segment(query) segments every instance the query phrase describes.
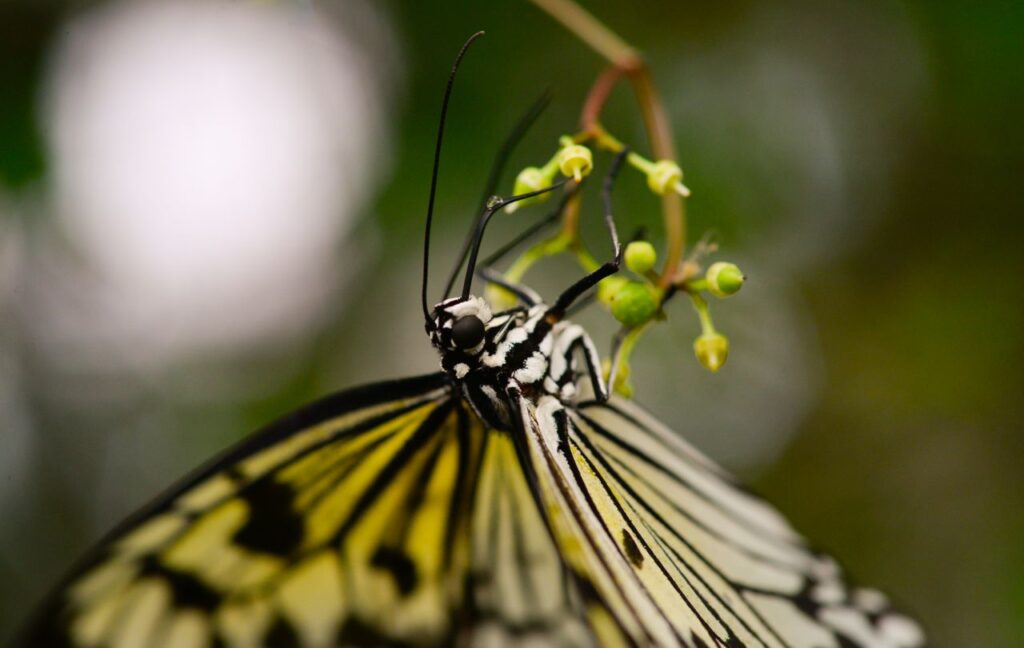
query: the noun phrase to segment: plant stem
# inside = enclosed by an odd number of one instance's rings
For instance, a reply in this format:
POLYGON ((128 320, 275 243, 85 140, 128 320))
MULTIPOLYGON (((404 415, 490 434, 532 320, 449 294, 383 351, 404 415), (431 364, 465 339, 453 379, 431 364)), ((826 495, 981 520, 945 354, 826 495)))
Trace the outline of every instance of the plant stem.
POLYGON ((592 15, 572 0, 530 0, 536 5, 545 11, 614 65, 621 67, 627 60, 638 60, 636 51, 592 15))
MULTIPOLYGON (((600 126, 600 116, 613 88, 623 76, 628 76, 640 107, 653 154, 658 159, 676 160, 671 127, 647 66, 637 51, 593 16, 572 0, 531 0, 612 64, 595 81, 581 111, 581 129, 595 136, 604 131, 600 126)), ((662 197, 662 210, 667 243, 667 251, 659 282, 663 289, 674 282, 684 252, 686 233, 686 218, 684 202, 680 196, 669 192, 662 197)))

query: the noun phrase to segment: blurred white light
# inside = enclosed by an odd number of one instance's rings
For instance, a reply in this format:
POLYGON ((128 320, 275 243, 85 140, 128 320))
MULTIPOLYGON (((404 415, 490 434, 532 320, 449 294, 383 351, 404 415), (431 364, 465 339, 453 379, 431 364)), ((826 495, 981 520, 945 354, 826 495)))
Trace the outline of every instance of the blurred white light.
MULTIPOLYGON (((69 347, 95 361, 150 366, 186 355, 239 351, 306 331, 357 259, 351 256, 339 267, 339 249, 367 195, 385 135, 386 94, 379 66, 369 67, 376 55, 364 51, 345 35, 367 30, 288 4, 273 5, 222 1, 116 3, 85 14, 71 25, 56 58, 48 105, 57 215, 71 243, 93 276, 61 279, 79 304, 68 308, 64 296, 49 296, 49 347, 69 347)), ((387 31, 372 39, 387 48, 387 31)))
MULTIPOLYGON (((0 484, 6 485, 17 482, 24 478, 27 468, 24 460, 29 437, 29 428, 23 400, 24 391, 21 382, 18 348, 19 337, 15 334, 16 326, 14 311, 17 306, 17 290, 24 254, 24 238, 14 219, 15 209, 12 198, 0 189, 0 427, 3 431, 0 435, 0 484)), ((0 486, 0 512, 6 513, 9 502, 17 491, 0 486)))

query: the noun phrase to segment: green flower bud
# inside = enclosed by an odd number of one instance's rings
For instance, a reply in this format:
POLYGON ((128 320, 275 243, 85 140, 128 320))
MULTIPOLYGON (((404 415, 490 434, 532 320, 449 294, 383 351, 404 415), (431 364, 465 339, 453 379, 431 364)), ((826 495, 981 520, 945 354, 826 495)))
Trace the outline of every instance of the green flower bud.
POLYGON ((633 241, 628 244, 625 250, 624 257, 627 268, 633 272, 642 275, 648 272, 655 266, 657 259, 657 254, 653 245, 646 241, 633 241))
POLYGON ((734 294, 739 291, 745 280, 745 276, 735 264, 724 262, 716 262, 709 267, 706 273, 707 290, 718 298, 724 298, 734 294))
POLYGON ((726 337, 716 332, 711 332, 703 334, 696 339, 694 343, 694 351, 697 358, 703 366, 712 372, 717 372, 726 362, 728 355, 728 341, 726 337))
POLYGON ((562 148, 558 155, 558 163, 562 174, 568 177, 573 177, 576 182, 580 182, 582 178, 589 174, 593 168, 593 157, 591 152, 587 147, 576 144, 570 144, 562 148))
MULTIPOLYGON (((550 186, 552 178, 547 176, 540 168, 531 166, 523 169, 517 176, 514 184, 513 193, 518 195, 540 190, 550 186)), ((550 197, 550 193, 546 193, 513 203, 506 207, 506 213, 513 213, 520 207, 543 202, 550 197)))
POLYGON ((610 308, 614 302, 616 296, 629 281, 629 280, 621 276, 611 276, 602 280, 597 287, 596 294, 598 301, 610 308))
POLYGON ((614 318, 627 327, 633 327, 638 326, 650 320, 657 314, 660 307, 660 291, 655 287, 646 283, 634 281, 626 281, 614 295, 611 306, 611 311, 614 318))
POLYGON ((683 173, 679 165, 670 160, 660 160, 652 164, 647 173, 647 182, 650 189, 660 195, 665 195, 671 192, 676 192, 685 197, 690 196, 690 191, 682 183, 683 173))

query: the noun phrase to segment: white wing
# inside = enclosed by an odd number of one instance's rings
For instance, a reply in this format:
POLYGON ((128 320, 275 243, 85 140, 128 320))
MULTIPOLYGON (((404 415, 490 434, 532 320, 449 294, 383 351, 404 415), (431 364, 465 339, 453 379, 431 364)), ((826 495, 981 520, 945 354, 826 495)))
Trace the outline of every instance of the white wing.
POLYGON ((634 642, 701 646, 906 647, 923 645, 925 639, 917 624, 892 609, 884 596, 875 590, 849 587, 836 561, 811 549, 776 510, 738 485, 727 473, 633 404, 623 401, 566 408, 553 398, 543 398, 535 405, 524 399, 520 403, 531 460, 543 502, 563 552, 578 554, 578 569, 593 582, 617 624, 634 642))

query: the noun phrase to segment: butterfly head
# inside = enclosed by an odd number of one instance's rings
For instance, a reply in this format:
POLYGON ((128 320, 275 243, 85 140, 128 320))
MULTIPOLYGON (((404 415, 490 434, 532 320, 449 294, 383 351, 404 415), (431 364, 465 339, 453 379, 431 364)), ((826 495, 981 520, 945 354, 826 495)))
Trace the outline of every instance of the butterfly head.
POLYGON ((486 338, 486 329, 492 318, 490 307, 484 299, 471 296, 466 299, 459 297, 444 300, 434 308, 432 323, 428 328, 432 343, 442 355, 442 367, 460 380, 471 369, 479 365, 479 357, 484 350, 486 338))

